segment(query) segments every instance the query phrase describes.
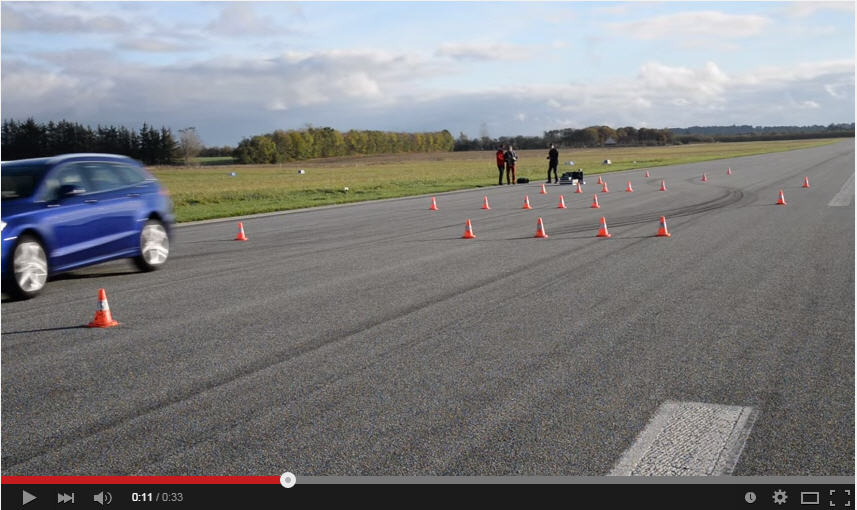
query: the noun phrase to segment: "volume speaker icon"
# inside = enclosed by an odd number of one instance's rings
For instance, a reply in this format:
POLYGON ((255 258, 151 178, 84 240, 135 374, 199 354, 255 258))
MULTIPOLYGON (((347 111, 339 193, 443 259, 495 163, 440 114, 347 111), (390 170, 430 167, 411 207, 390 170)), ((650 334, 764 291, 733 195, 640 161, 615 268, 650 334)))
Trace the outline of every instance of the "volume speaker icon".
POLYGON ((103 492, 103 491, 93 496, 93 500, 98 503, 102 505, 109 504, 112 502, 112 496, 110 492, 103 492))

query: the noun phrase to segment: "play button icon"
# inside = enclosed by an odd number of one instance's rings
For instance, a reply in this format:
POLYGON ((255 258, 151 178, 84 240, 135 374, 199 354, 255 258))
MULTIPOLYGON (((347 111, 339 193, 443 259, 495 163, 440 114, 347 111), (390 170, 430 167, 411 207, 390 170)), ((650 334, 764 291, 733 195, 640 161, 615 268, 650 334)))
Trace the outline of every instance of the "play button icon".
POLYGON ((23 493, 23 501, 22 505, 25 505, 30 502, 37 498, 35 496, 31 494, 26 491, 22 491, 23 493))

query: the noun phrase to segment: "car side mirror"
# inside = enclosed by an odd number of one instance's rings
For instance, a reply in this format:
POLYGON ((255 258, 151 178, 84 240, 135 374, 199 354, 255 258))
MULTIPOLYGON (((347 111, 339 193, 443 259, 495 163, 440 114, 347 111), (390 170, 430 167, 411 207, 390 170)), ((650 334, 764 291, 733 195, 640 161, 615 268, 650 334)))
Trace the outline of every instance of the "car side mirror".
POLYGON ((58 196, 60 199, 67 198, 83 194, 87 191, 78 185, 70 184, 66 184, 59 187, 58 196))

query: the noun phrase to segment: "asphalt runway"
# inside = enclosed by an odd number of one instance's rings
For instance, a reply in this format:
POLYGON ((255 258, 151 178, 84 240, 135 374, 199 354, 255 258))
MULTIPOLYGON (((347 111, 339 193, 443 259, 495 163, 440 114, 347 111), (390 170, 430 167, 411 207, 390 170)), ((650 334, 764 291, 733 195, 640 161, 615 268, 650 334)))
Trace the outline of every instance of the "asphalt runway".
MULTIPOLYGON (((436 195, 439 211, 429 211, 430 196, 398 199, 243 219, 248 242, 236 242, 237 220, 182 226, 175 230, 171 259, 163 270, 144 275, 123 260, 57 277, 36 300, 2 303, 2 475, 280 475, 488 475, 607 475, 667 402, 694 402, 752 417, 737 450, 732 475, 854 475, 854 246, 854 140, 825 147, 662 168, 607 174, 610 193, 602 193, 591 174, 579 195, 572 186, 550 185, 542 196, 537 182, 436 195), (105 288, 117 328, 99 330, 82 327, 94 317, 98 288, 105 288), (660 216, 665 215, 671 238, 655 237, 660 216), (535 239, 537 217, 543 218, 548 239, 535 239), (612 239, 595 237, 603 215, 612 239), (477 239, 460 239, 469 217, 477 239), (774 205, 782 188, 788 206, 774 205), (521 209, 526 194, 535 210, 521 209), (596 192, 602 208, 589 207, 596 192), (492 210, 479 209, 486 194, 492 210), (568 209, 556 208, 562 192, 568 209), (812 187, 800 188, 806 175, 812 187)), ((694 438, 692 427, 671 437, 674 444, 714 444, 714 438, 694 438)), ((486 184, 496 178, 492 154, 486 153, 486 184)))

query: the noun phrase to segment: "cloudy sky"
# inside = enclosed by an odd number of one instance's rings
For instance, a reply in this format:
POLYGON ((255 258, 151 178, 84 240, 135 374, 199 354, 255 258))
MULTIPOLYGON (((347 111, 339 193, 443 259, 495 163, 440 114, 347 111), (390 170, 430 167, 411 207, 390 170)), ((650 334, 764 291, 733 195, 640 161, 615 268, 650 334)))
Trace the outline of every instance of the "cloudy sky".
POLYGON ((537 135, 548 129, 600 125, 662 128, 728 124, 783 125, 855 122, 854 2, 124 2, 4 2, 0 16, 2 111, 3 119, 68 120, 94 126, 112 124, 139 129, 143 122, 178 129, 194 125, 206 145, 236 145, 243 137, 310 124, 342 130, 361 129, 464 132, 470 136, 537 135))

